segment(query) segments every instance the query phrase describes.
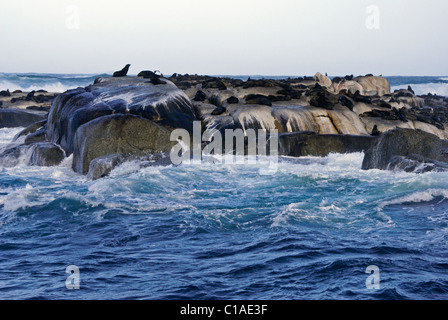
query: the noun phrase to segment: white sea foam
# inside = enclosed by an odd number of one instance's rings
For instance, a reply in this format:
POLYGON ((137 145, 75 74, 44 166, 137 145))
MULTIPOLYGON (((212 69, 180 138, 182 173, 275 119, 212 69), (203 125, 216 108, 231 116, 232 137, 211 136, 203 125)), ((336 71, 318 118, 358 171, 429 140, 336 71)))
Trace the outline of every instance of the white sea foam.
POLYGON ((3 210, 11 212, 43 204, 44 202, 40 200, 42 197, 36 197, 37 193, 38 195, 40 191, 29 184, 27 184, 26 187, 17 189, 11 192, 5 196, 0 196, 0 205, 3 205, 3 210))
POLYGON ((442 197, 444 199, 448 199, 448 190, 444 189, 429 189, 422 191, 418 191, 395 199, 382 202, 378 205, 378 210, 382 210, 387 206, 404 204, 409 203, 418 203, 434 201, 433 200, 438 197, 442 197))
POLYGON ((19 127, 17 128, 1 128, 0 131, 0 148, 9 144, 16 135, 24 129, 24 128, 19 127))
POLYGON ((272 220, 271 227, 280 227, 289 225, 292 220, 316 223, 323 223, 325 224, 335 222, 335 223, 340 222, 350 224, 351 217, 348 214, 347 208, 341 206, 341 204, 333 203, 325 199, 321 201, 320 205, 316 206, 311 202, 306 201, 302 202, 294 203, 284 206, 283 210, 278 214, 273 216, 272 220))
POLYGON ((429 93, 434 94, 436 94, 442 96, 448 96, 448 83, 428 83, 424 84, 411 84, 396 86, 392 87, 391 89, 392 93, 395 90, 405 89, 409 86, 411 86, 416 95, 425 95, 429 93))
POLYGON ((57 82, 37 84, 27 85, 21 85, 8 81, 4 80, 0 82, 0 90, 10 90, 11 92, 16 90, 20 90, 24 92, 29 92, 35 90, 45 90, 49 92, 61 93, 71 89, 76 88, 76 86, 70 85, 65 85, 58 81, 57 82))
POLYGON ((71 154, 71 155, 65 158, 64 159, 59 166, 60 167, 68 168, 72 168, 73 160, 73 154, 71 154))
POLYGON ((116 177, 125 175, 139 171, 141 168, 141 162, 139 161, 127 161, 113 169, 109 176, 112 177, 116 177))

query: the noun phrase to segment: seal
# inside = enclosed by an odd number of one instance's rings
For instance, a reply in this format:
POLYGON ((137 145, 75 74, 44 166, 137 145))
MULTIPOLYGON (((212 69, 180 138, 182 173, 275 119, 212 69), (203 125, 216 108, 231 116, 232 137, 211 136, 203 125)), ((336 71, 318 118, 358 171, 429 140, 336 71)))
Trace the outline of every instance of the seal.
POLYGON ((378 129, 378 126, 376 125, 374 125, 371 135, 372 136, 377 136, 377 137, 381 135, 381 133, 378 129))
POLYGON ((125 77, 127 74, 129 70, 130 64, 128 64, 120 71, 118 71, 114 72, 113 77, 125 77))
POLYGON ((166 82, 159 79, 161 78, 157 76, 153 76, 155 77, 151 77, 149 82, 153 84, 154 85, 161 85, 166 84, 166 82))
POLYGON ((136 76, 141 77, 142 77, 146 79, 149 78, 151 78, 157 76, 153 71, 143 70, 145 71, 142 71, 136 76))

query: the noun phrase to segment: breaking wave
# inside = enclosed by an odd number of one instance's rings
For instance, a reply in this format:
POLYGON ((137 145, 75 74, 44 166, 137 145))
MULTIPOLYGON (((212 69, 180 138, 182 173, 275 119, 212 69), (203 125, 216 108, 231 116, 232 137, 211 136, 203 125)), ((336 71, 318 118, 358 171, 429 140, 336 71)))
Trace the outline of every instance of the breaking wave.
POLYGON ((106 76, 105 74, 99 75, 81 75, 59 74, 10 74, 0 73, 0 90, 8 90, 13 91, 20 90, 24 92, 43 90, 50 92, 60 93, 74 88, 87 86, 93 83, 96 78, 102 76, 106 76))

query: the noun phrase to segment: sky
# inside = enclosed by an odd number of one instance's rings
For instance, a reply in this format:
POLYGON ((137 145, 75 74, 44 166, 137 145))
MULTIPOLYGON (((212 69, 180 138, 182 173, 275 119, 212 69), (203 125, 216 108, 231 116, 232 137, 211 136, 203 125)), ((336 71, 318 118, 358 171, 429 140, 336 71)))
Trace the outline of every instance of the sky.
POLYGON ((448 0, 258 0, 70 0, 1 0, 0 15, 1 46, 0 51, 0 72, 13 73, 76 73, 99 74, 121 69, 126 64, 131 64, 130 74, 135 74, 142 70, 159 70, 165 74, 179 73, 219 75, 313 75, 317 72, 339 75, 372 73, 376 75, 421 75, 448 76, 448 65, 445 61, 448 54, 448 42, 445 35, 448 30, 448 0))

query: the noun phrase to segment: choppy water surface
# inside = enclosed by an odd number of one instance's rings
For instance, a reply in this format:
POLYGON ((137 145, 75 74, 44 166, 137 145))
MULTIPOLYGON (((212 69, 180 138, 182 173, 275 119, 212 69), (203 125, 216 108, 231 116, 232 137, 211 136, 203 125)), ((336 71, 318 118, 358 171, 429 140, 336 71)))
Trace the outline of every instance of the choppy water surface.
MULTIPOLYGON (((7 299, 446 299, 448 295, 448 173, 415 174, 360 170, 363 154, 346 155, 332 155, 326 158, 282 159, 276 174, 272 176, 260 176, 258 165, 193 165, 139 168, 138 163, 126 163, 113 171, 111 176, 97 181, 90 181, 70 170, 70 160, 57 167, 49 168, 31 167, 0 168, 0 298, 7 299), (67 290, 65 268, 74 264, 80 268, 80 290, 67 290), (380 290, 366 289, 366 267, 376 265, 380 270, 380 290)), ((0 143, 6 143, 20 129, 0 129, 0 143)))

